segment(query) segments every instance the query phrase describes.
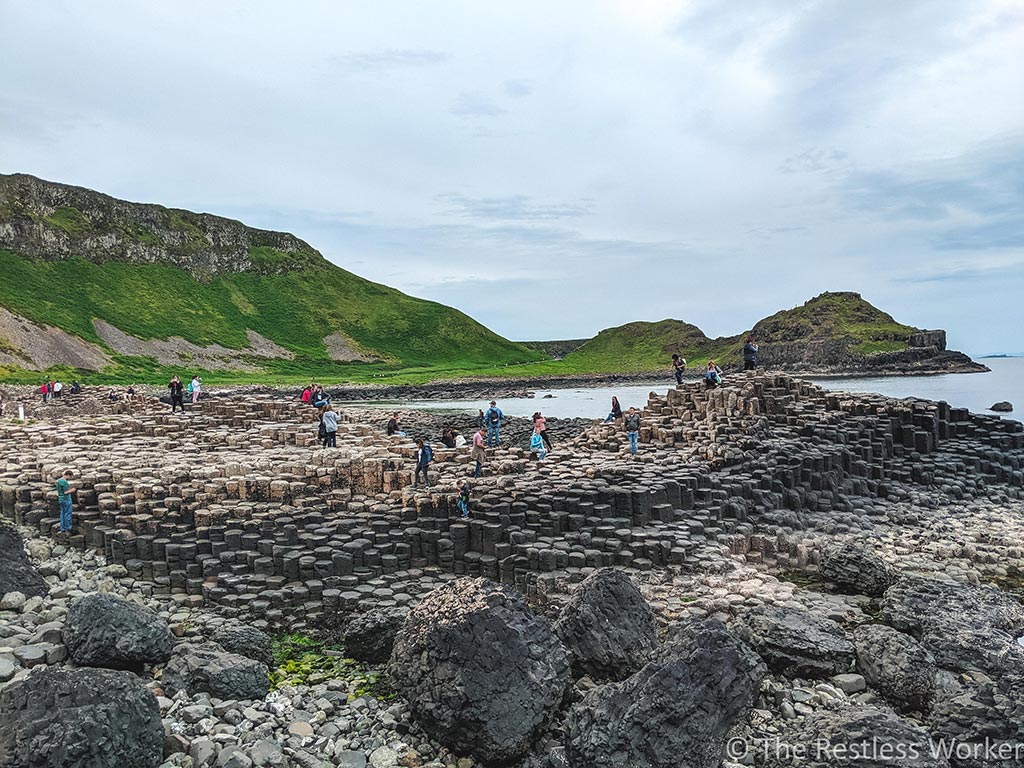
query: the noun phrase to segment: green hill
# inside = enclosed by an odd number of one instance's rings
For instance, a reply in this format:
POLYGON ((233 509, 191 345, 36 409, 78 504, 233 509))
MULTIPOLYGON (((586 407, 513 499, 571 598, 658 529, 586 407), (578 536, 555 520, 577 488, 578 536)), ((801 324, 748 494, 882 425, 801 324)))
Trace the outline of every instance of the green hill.
POLYGON ((238 370, 279 375, 361 378, 417 368, 439 372, 491 368, 543 358, 543 354, 502 338, 459 311, 368 281, 330 263, 309 245, 291 235, 253 229, 226 218, 116 200, 90 190, 42 181, 28 175, 0 176, 0 307, 14 314, 0 317, 0 373, 8 379, 37 378, 26 372, 98 354, 106 358, 96 379, 130 376, 162 378, 169 369, 238 370), (62 330, 68 336, 49 330, 44 340, 58 352, 49 356, 35 347, 41 329, 27 328, 25 321, 62 330))

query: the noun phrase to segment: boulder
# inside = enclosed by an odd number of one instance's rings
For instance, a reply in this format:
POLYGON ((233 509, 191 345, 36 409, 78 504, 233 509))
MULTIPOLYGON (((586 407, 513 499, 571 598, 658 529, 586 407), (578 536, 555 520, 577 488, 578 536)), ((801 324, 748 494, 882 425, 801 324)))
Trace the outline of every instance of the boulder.
POLYGON ((865 547, 851 541, 840 545, 826 549, 823 554, 818 573, 822 579, 835 585, 841 592, 879 597, 896 581, 896 571, 876 554, 865 547))
POLYGON ((380 608, 368 611, 353 618, 344 631, 344 641, 346 654, 355 660, 370 664, 382 664, 388 661, 392 652, 396 635, 403 625, 408 614, 407 609, 397 608, 380 608))
POLYGON ((165 689, 171 696, 183 689, 190 694, 205 692, 222 699, 262 699, 268 694, 270 682, 267 667, 263 663, 240 655, 227 652, 214 643, 181 643, 175 648, 174 653, 164 669, 162 680, 165 689))
POLYGON ((640 669, 648 659, 656 644, 656 623, 653 611, 629 577, 620 570, 606 568, 594 572, 577 587, 554 625, 555 631, 572 655, 573 672, 578 678, 586 674, 596 680, 622 680, 640 669))
POLYGON ((675 626, 672 637, 639 672, 620 683, 613 683, 595 690, 570 712, 566 728, 566 757, 570 768, 675 768, 684 764, 689 768, 717 768, 725 755, 726 733, 747 714, 755 699, 767 669, 748 644, 717 620, 709 619, 675 626))
POLYGON ((853 706, 837 711, 819 710, 793 723, 776 738, 772 739, 755 751, 764 758, 757 764, 763 768, 791 768, 795 766, 812 768, 949 768, 949 761, 942 755, 934 756, 928 731, 892 713, 866 706, 853 706))
POLYGON ((63 639, 72 659, 79 665, 131 670, 141 672, 144 665, 163 663, 169 658, 174 646, 175 639, 167 624, 154 613, 142 605, 105 593, 90 593, 71 604, 63 630, 63 639))
POLYGON ((853 634, 858 666, 869 685, 878 691, 899 712, 928 712, 935 693, 937 668, 934 657, 913 637, 881 624, 860 626, 853 634))
POLYGON ((75 766, 94 768, 151 768, 160 764, 163 756, 164 734, 156 697, 130 672, 86 668, 47 667, 36 670, 23 679, 9 684, 0 691, 0 766, 30 766, 34 768, 68 768, 75 766))
POLYGON ((765 661, 773 672, 793 678, 825 678, 848 672, 854 661, 854 647, 847 634, 836 622, 808 611, 773 605, 761 605, 748 612, 736 625, 736 632, 746 640, 765 661))
POLYGON ((1013 412, 1013 405, 1008 401, 1001 401, 995 403, 991 406, 989 410, 995 412, 1013 412))
POLYGON ((217 629, 210 638, 226 651, 260 662, 270 668, 274 665, 271 640, 264 632, 243 624, 230 624, 217 629))
POLYGON ((489 580, 462 578, 430 592, 410 614, 396 638, 389 668, 393 687, 408 700, 412 714, 431 737, 458 753, 471 753, 483 762, 507 762, 523 754, 560 704, 570 680, 570 659, 565 649, 546 621, 532 614, 522 596, 489 580))
POLYGON ((0 521, 0 598, 9 593, 17 592, 27 597, 47 595, 49 589, 48 584, 32 564, 26 552, 23 539, 19 531, 13 526, 0 521))

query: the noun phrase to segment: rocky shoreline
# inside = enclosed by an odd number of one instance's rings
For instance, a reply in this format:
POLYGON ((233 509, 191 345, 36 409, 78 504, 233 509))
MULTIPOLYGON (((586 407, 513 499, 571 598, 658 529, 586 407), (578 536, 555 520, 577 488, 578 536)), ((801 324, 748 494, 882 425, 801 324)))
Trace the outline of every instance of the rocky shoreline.
MULTIPOLYGON (((243 410, 228 397, 212 397, 184 417, 150 397, 123 413, 79 413, 63 403, 61 420, 0 424, 0 440, 15 447, 0 464, 0 511, 7 521, 0 534, 0 765, 21 765, 31 737, 34 765, 63 765, 57 734, 79 732, 80 765, 211 766, 544 767, 657 766, 815 765, 806 750, 827 743, 819 765, 1017 767, 1024 752, 1024 426, 941 404, 832 392, 785 375, 734 375, 717 391, 689 383, 647 402, 638 457, 630 457, 620 426, 581 421, 562 425, 550 458, 538 463, 525 448, 525 424, 488 456, 485 476, 473 482, 472 517, 463 521, 453 506, 454 482, 472 470, 467 452, 440 450, 431 489, 413 488, 410 442, 382 435, 381 409, 346 406, 337 449, 318 449, 310 410, 270 393, 252 394, 243 410), (292 685, 279 653, 280 637, 296 634, 341 641, 328 679, 292 685), (77 472, 76 533, 56 538, 53 479, 67 465, 77 472), (868 734, 876 747, 915 749, 914 760, 850 759, 848 750, 868 734), (33 702, 59 690, 76 692, 40 726, 33 702), (114 616, 125 630, 113 636, 95 616, 114 616), (106 689, 135 704, 115 712, 106 689), (132 739, 106 737, 97 722, 132 739)), ((434 439, 444 417, 409 411, 410 431, 434 439)))

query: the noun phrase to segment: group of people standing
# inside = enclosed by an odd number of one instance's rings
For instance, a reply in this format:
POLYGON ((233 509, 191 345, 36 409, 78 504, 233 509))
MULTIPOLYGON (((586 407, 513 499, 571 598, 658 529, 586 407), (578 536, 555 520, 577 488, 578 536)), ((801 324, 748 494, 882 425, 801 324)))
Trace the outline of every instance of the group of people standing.
MULTIPOLYGON (((172 410, 173 414, 180 408, 183 414, 185 410, 184 400, 186 392, 189 396, 191 404, 194 405, 199 401, 202 391, 202 380, 198 375, 194 375, 187 386, 183 384, 178 375, 174 375, 168 385, 170 395, 172 410)), ((134 396, 134 389, 131 394, 134 396)))
MULTIPOLYGON (((54 399, 60 399, 65 392, 65 386, 61 381, 49 380, 42 383, 38 391, 44 403, 49 402, 54 399)), ((75 379, 68 390, 70 395, 76 395, 81 393, 81 384, 75 379)))
MULTIPOLYGON (((759 355, 759 347, 752 337, 747 337, 742 349, 743 365, 743 371, 752 371, 757 368, 759 355)), ((717 365, 713 359, 709 359, 704 374, 704 381, 705 389, 713 389, 720 385, 723 381, 722 369, 717 365)), ((687 365, 686 359, 677 353, 672 353, 672 369, 677 385, 682 385, 687 365)))

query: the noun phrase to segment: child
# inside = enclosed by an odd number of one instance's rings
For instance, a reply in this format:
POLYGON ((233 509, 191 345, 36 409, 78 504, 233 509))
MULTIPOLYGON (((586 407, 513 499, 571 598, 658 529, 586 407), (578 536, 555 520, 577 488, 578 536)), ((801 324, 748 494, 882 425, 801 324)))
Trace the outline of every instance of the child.
POLYGON ((531 437, 530 444, 530 451, 537 453, 538 460, 542 460, 546 457, 547 451, 545 447, 541 433, 535 429, 531 437))
POLYGON ((461 479, 456 482, 457 496, 456 504, 461 513, 462 518, 469 518, 469 508, 470 488, 469 483, 461 479))

